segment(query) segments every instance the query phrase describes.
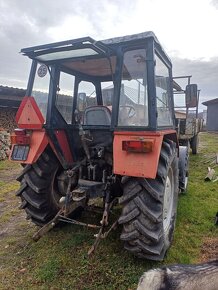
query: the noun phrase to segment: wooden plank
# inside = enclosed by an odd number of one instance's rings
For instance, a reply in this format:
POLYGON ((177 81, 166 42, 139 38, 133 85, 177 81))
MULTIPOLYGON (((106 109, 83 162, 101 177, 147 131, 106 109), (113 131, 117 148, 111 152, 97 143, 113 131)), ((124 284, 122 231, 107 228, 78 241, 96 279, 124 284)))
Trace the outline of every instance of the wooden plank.
POLYGON ((210 168, 209 166, 208 168, 208 173, 205 178, 205 181, 210 181, 214 178, 215 174, 215 170, 210 168))

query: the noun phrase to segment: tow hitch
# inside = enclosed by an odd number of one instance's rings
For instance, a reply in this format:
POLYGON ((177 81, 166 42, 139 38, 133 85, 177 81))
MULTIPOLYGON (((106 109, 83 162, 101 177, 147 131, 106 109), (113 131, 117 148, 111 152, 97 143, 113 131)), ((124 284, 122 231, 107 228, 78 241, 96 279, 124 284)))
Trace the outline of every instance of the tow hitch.
POLYGON ((91 206, 85 205, 85 210, 93 212, 98 212, 98 213, 103 211, 102 218, 100 222, 101 225, 98 225, 86 223, 70 218, 69 218, 79 205, 84 206, 84 204, 87 204, 87 198, 85 195, 81 197, 76 198, 72 196, 74 191, 71 191, 71 186, 74 170, 67 170, 68 180, 68 185, 67 189, 66 196, 61 198, 60 202, 64 204, 63 205, 54 218, 37 231, 32 237, 34 241, 37 241, 52 229, 60 222, 63 222, 77 225, 82 226, 89 228, 99 229, 98 233, 94 235, 95 240, 92 246, 87 253, 89 257, 96 249, 101 239, 105 239, 111 231, 111 230, 116 229, 118 222, 118 218, 109 228, 109 215, 114 205, 117 204, 118 200, 119 199, 115 198, 111 201, 110 192, 105 189, 105 199, 104 208, 99 207, 95 206, 91 206))

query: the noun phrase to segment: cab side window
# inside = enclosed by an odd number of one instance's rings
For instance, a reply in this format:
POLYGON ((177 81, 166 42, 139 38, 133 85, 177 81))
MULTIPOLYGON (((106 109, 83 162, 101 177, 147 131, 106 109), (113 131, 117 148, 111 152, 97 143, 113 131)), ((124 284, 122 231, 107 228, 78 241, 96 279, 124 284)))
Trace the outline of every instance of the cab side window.
POLYGON ((173 125, 172 115, 171 108, 171 103, 169 87, 169 70, 166 65, 162 62, 160 58, 156 55, 155 80, 156 88, 157 112, 157 124, 159 127, 164 126, 168 126, 173 125))

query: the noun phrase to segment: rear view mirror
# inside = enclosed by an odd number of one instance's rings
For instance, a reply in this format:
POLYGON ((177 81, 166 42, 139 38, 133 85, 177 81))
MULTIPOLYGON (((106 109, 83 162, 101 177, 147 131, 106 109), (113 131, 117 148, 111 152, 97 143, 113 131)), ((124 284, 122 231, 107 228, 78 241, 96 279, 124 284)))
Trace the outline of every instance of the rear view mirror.
POLYGON ((198 91, 197 84, 190 84, 186 86, 185 94, 186 100, 186 107, 188 108, 197 107, 198 103, 198 91))

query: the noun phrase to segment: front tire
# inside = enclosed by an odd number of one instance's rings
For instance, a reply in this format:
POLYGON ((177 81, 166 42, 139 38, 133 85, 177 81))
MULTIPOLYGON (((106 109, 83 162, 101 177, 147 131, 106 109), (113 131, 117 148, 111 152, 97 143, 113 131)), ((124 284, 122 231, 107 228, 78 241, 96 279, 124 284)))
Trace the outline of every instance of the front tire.
POLYGON ((164 140, 162 145, 156 179, 128 178, 124 184, 124 193, 119 202, 124 206, 118 222, 124 226, 120 237, 124 242, 124 248, 131 252, 136 256, 147 259, 160 261, 163 260, 164 256, 172 241, 173 233, 175 225, 177 207, 178 193, 178 160, 176 146, 174 142, 168 140, 164 140))

